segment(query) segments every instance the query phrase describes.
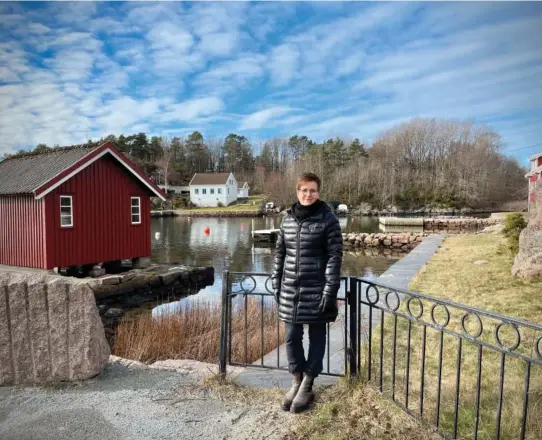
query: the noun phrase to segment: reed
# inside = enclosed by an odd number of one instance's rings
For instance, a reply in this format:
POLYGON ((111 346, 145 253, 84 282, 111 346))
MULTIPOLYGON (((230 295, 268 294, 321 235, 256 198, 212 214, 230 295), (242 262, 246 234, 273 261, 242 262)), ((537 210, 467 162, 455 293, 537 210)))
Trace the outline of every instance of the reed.
MULTIPOLYGON (((148 363, 168 359, 192 359, 204 362, 217 363, 220 341, 221 305, 211 301, 193 301, 176 308, 174 313, 155 317, 144 315, 133 317, 128 316, 123 318, 118 327, 113 353, 117 356, 148 363)), ((235 362, 254 362, 284 342, 284 327, 278 324, 276 307, 255 299, 245 299, 232 309, 231 344, 231 360, 235 362)))

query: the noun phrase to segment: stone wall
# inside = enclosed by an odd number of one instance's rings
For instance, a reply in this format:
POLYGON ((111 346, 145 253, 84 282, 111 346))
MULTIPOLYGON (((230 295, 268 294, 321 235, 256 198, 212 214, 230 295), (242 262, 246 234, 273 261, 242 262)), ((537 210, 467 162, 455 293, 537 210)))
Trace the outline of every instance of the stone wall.
POLYGON ((348 247, 381 247, 393 249, 400 249, 404 251, 411 250, 421 242, 426 234, 406 232, 406 233, 397 234, 375 233, 355 233, 343 234, 343 242, 348 247))
POLYGON ((494 225, 503 221, 496 218, 426 218, 423 223, 423 227, 425 231, 436 231, 459 232, 470 232, 480 230, 485 227, 494 225))
POLYGON ((87 379, 100 373, 108 360, 110 353, 96 304, 93 292, 85 282, 64 277, 32 273, 19 273, 7 271, 0 271, 0 385, 43 383, 87 379))

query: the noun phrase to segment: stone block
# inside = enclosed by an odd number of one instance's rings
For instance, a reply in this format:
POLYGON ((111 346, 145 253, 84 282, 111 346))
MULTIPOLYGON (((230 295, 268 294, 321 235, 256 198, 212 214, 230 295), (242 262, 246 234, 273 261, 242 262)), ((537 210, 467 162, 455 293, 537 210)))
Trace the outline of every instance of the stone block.
POLYGON ((137 272, 133 271, 135 272, 128 272, 120 276, 120 283, 125 283, 130 281, 137 276, 137 272))
POLYGON ((106 274, 106 270, 101 268, 99 269, 93 269, 90 271, 89 272, 89 276, 95 278, 100 277, 106 274))
POLYGON ((141 273, 136 276, 136 277, 132 279, 132 282, 134 289, 141 289, 146 288, 146 289, 150 286, 150 282, 153 277, 150 275, 146 273, 141 273))
POLYGON ((14 377, 13 362, 11 350, 11 336, 9 310, 7 306, 9 302, 7 286, 8 280, 7 276, 0 275, 0 384, 13 384, 15 379, 14 377))
POLYGON ((100 280, 102 285, 116 285, 120 283, 120 276, 110 275, 100 278, 100 280))
POLYGON ((47 292, 43 280, 36 280, 27 285, 28 299, 28 305, 29 327, 31 338, 35 376, 36 382, 45 381, 51 377, 51 365, 50 360, 51 354, 49 348, 49 327, 48 316, 46 312, 48 307, 47 302, 47 292))
POLYGON ((34 365, 32 357, 32 349, 30 341, 28 329, 29 323, 27 314, 26 299, 27 292, 23 277, 18 276, 12 278, 8 284, 9 296, 9 303, 8 303, 11 326, 12 355, 15 377, 15 383, 32 383, 34 375, 34 365))
POLYGON ((68 285, 66 281, 58 279, 47 284, 48 294, 51 352, 52 378, 56 380, 66 380, 70 377, 69 370, 68 345, 68 317, 67 313, 68 307, 68 285))
POLYGON ((98 375, 107 362, 110 352, 94 297, 94 293, 86 283, 57 276, 0 274, 0 385, 11 384, 29 384, 86 379, 98 375))
POLYGON ((97 300, 105 298, 119 294, 119 286, 117 285, 91 285, 89 282, 89 287, 91 288, 95 295, 96 300, 97 300))
POLYGON ((170 285, 174 283, 182 274, 182 272, 177 270, 173 271, 172 271, 165 273, 159 275, 161 281, 163 285, 170 285))

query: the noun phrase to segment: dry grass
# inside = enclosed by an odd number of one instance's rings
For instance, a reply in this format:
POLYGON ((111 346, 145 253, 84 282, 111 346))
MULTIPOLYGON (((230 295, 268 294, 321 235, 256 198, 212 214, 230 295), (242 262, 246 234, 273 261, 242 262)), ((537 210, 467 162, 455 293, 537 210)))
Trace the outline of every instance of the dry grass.
MULTIPOLYGON (((216 363, 218 359, 220 337, 221 305, 214 302, 191 302, 176 310, 176 314, 157 318, 146 315, 123 319, 119 325, 113 353, 118 356, 149 363, 167 359, 192 359, 204 362, 216 363)), ((282 325, 277 336, 277 317, 275 304, 262 306, 260 301, 248 299, 246 303, 246 319, 247 331, 245 331, 245 305, 243 300, 240 306, 233 308, 232 329, 232 362, 254 362, 273 349, 284 341, 284 331, 282 325), (263 309, 263 332, 261 331, 262 317, 263 309)))
MULTIPOLYGON (((284 440, 374 440, 436 440, 441 438, 416 420, 406 414, 396 406, 373 389, 362 384, 340 379, 337 385, 329 387, 316 386, 317 399, 312 410, 303 414, 295 415, 296 423, 291 433, 286 436, 284 440)), ((225 401, 239 403, 246 405, 278 408, 285 391, 277 388, 269 389, 252 388, 241 386, 230 380, 225 380, 218 375, 207 378, 204 384, 209 393, 225 401)))
POLYGON ((313 411, 299 416, 299 421, 292 434, 288 436, 286 440, 424 440, 432 440, 441 439, 438 435, 416 420, 405 413, 399 408, 372 388, 361 383, 351 383, 344 379, 336 385, 325 390, 318 395, 317 402, 313 411))
MULTIPOLYGON (((448 237, 442 247, 411 285, 411 289, 438 296, 479 308, 540 323, 542 316, 540 297, 540 283, 516 279, 510 273, 513 258, 506 249, 506 241, 502 236, 481 234, 448 237), (488 264, 474 265, 475 260, 486 260, 488 264)), ((383 335, 383 392, 387 395, 394 393, 397 400, 406 403, 408 337, 409 325, 407 320, 386 314, 383 335), (392 369, 394 330, 397 336, 395 375, 392 369)), ((496 439, 497 424, 496 420, 501 372, 501 353, 484 347, 482 361, 479 431, 478 439, 496 439)), ((503 408, 501 426, 501 439, 520 439, 523 404, 526 362, 506 355, 503 408)), ((458 415, 458 439, 473 438, 477 380, 478 346, 465 340, 462 344, 459 408, 458 415)), ((453 433, 454 426, 458 354, 458 337, 444 335, 442 341, 442 378, 439 421, 441 429, 449 435, 453 433)), ((437 413, 438 371, 441 343, 439 331, 427 328, 426 340, 424 403, 423 415, 428 421, 435 422, 437 413)), ((410 328, 409 394, 409 408, 419 414, 420 407, 422 326, 414 322, 410 328)), ((537 440, 542 438, 542 419, 538 416, 542 410, 542 368, 532 365, 526 439, 537 440)), ((377 328, 373 334, 372 372, 378 386, 380 373, 379 348, 382 332, 377 328)), ((536 335, 534 331, 522 331, 521 336, 522 345, 517 350, 526 355, 530 355, 536 335)), ((484 320, 484 331, 479 339, 495 345, 493 332, 498 321, 484 320)), ((459 332, 462 313, 454 313, 447 328, 459 332)), ((513 340, 512 333, 503 331, 503 338, 506 344, 513 340)), ((469 319, 466 327, 475 333, 476 323, 469 319)), ((425 309, 423 319, 429 321, 429 313, 425 309)), ((406 312, 405 303, 399 311, 406 312)))

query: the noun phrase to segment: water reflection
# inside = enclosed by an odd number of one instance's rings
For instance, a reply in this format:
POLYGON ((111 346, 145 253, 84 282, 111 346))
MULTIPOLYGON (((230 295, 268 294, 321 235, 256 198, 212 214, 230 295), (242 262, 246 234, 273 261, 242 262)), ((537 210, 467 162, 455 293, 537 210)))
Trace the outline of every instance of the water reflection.
MULTIPOLYGON (((154 218, 151 224, 152 250, 152 260, 155 262, 201 266, 213 266, 215 270, 215 282, 194 296, 155 308, 153 315, 172 310, 187 302, 211 300, 215 301, 220 298, 222 283, 221 273, 225 270, 236 272, 253 272, 268 273, 272 270, 274 254, 274 244, 265 246, 253 244, 251 233, 252 229, 272 229, 280 227, 282 216, 271 216, 260 218, 198 218, 178 217, 154 218)), ((372 249, 370 253, 356 252, 345 252, 342 272, 343 276, 359 275, 373 277, 383 272, 401 256, 396 255, 386 255, 372 249)), ((344 232, 378 232, 378 219, 363 217, 342 217, 338 219, 344 232)))

